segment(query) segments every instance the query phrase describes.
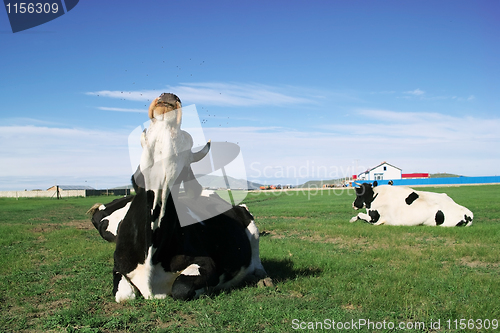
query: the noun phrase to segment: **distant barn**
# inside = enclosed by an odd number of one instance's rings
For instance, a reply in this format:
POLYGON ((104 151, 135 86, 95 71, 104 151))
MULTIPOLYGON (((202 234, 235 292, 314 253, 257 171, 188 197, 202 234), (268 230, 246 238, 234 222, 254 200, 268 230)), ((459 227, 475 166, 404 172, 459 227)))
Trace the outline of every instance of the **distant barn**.
POLYGON ((47 191, 56 191, 58 187, 60 191, 77 190, 95 190, 93 187, 89 186, 71 185, 55 185, 47 189, 47 191))
POLYGON ((366 180, 371 181, 389 179, 394 180, 402 178, 402 171, 401 169, 390 164, 384 161, 380 164, 372 168, 367 170, 356 177, 358 181, 366 180))
POLYGON ((97 190, 90 186, 74 185, 55 185, 47 189, 47 191, 56 191, 56 193, 58 188, 61 197, 72 196, 70 195, 65 195, 65 193, 69 193, 69 191, 84 191, 82 196, 86 197, 88 196, 111 195, 130 195, 130 188, 107 189, 103 189, 97 190))
POLYGON ((0 197, 13 197, 17 198, 38 197, 58 198, 65 197, 85 197, 89 196, 112 195, 121 196, 130 195, 130 188, 127 187, 123 188, 103 189, 97 190, 89 186, 73 185, 55 185, 45 190, 40 190, 40 189, 28 191, 29 190, 19 191, 0 191, 0 197))

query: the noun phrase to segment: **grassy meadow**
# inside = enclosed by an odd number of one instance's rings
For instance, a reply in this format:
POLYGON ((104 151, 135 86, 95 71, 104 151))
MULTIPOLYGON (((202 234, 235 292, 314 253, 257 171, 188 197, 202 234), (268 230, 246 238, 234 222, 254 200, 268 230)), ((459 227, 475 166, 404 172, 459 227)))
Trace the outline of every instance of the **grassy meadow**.
POLYGON ((403 327, 422 332, 491 331, 500 325, 500 185, 427 188, 423 190, 447 193, 456 201, 474 212, 474 226, 466 228, 372 226, 359 221, 351 224, 347 221, 356 213, 351 207, 355 191, 337 189, 313 191, 267 192, 249 195, 245 200, 261 232, 261 260, 274 282, 274 287, 247 286, 188 302, 166 300, 145 300, 141 298, 122 304, 115 303, 112 294, 113 245, 100 238, 85 211, 96 202, 110 202, 114 197, 102 197, 55 199, 0 199, 0 332, 289 332, 349 328, 353 331, 376 332, 395 331, 403 327))

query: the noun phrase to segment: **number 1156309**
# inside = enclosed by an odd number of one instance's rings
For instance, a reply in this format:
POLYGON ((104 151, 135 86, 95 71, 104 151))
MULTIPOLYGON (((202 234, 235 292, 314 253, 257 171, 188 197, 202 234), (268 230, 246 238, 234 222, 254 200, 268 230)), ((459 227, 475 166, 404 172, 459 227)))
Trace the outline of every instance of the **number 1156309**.
POLYGON ((24 14, 28 13, 30 14, 34 13, 38 14, 45 13, 45 14, 52 13, 56 14, 59 10, 58 3, 14 3, 12 4, 7 2, 6 7, 8 14, 14 13, 15 14, 24 14))
POLYGON ((472 319, 466 320, 468 319, 460 319, 450 320, 450 319, 445 322, 448 329, 487 329, 485 330, 491 329, 495 330, 499 328, 499 323, 497 319, 491 319, 493 320, 485 319, 478 319, 476 320, 472 319))

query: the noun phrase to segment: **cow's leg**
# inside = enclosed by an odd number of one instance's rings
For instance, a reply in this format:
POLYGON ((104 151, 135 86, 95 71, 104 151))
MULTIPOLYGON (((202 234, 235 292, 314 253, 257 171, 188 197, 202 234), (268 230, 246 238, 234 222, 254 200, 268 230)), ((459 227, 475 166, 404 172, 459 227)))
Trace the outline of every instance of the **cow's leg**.
POLYGON ((115 297, 116 302, 121 303, 119 302, 135 299, 135 289, 131 283, 127 280, 125 276, 117 272, 113 272, 113 294, 115 297))
POLYGON ((161 299, 166 298, 167 295, 171 295, 173 283, 174 283, 176 278, 179 276, 180 272, 169 272, 164 269, 160 263, 155 266, 154 271, 151 282, 152 291, 154 298, 161 299))
POLYGON ((138 264, 136 268, 132 271, 126 274, 127 278, 134 287, 137 288, 144 298, 148 299, 153 297, 153 293, 151 283, 153 274, 152 257, 152 245, 149 248, 148 254, 143 264, 138 264))
POLYGON ((189 300, 197 298, 206 291, 209 286, 217 285, 218 280, 216 274, 214 261, 210 258, 206 257, 198 257, 193 262, 180 272, 179 276, 176 279, 172 286, 171 294, 174 299, 189 300))
POLYGON ((349 222, 351 223, 355 222, 359 220, 362 220, 368 223, 371 223, 368 221, 371 221, 371 217, 367 214, 363 213, 358 213, 357 215, 352 218, 351 218, 349 222))

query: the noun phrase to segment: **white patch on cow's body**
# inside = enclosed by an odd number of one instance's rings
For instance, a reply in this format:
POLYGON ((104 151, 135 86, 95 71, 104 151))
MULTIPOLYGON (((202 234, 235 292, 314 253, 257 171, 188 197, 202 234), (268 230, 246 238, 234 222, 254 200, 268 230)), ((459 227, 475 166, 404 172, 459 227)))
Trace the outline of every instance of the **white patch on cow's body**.
MULTIPOLYGON (((161 299, 166 298, 169 294, 171 296, 172 286, 176 279, 180 274, 180 272, 166 272, 160 262, 156 266, 151 265, 151 259, 154 252, 152 247, 150 247, 144 264, 139 264, 136 269, 135 269, 127 275, 131 282, 143 296, 144 298, 148 299, 152 298, 161 299)), ((120 297, 116 296, 116 301, 120 302, 123 300, 136 298, 135 297, 134 291, 126 279, 122 278, 118 289, 124 280, 130 288, 126 289, 123 285, 123 292, 120 293, 120 297)))
POLYGON ((138 264, 134 270, 127 274, 127 276, 130 281, 139 291, 146 299, 152 298, 153 294, 151 284, 152 277, 153 273, 153 268, 151 264, 152 254, 153 256, 153 249, 150 245, 148 252, 148 254, 143 264, 138 264))
POLYGON ((362 213, 360 213, 352 218, 351 218, 350 222, 352 223, 358 221, 356 220, 361 220, 370 221, 371 219, 371 218, 368 214, 362 213))
POLYGON ((255 276, 259 278, 263 278, 267 276, 267 274, 262 264, 260 259, 259 246, 259 238, 260 236, 258 228, 255 223, 254 216, 250 212, 246 204, 241 204, 238 206, 244 207, 248 212, 252 218, 245 231, 250 242, 251 250, 252 255, 250 264, 248 269, 250 274, 255 276))
POLYGON ((182 275, 191 276, 199 276, 201 275, 199 270, 200 266, 197 264, 191 264, 185 269, 181 272, 182 275))
POLYGON ((101 210, 105 210, 106 208, 107 207, 103 204, 101 204, 98 209, 101 210))
MULTIPOLYGON (((259 231, 254 221, 252 219, 245 230, 250 242, 251 250, 252 255, 251 260, 249 267, 249 274, 255 275, 258 277, 263 277, 267 276, 266 272, 262 264, 260 259, 259 248, 259 231)), ((243 206, 248 209, 244 204, 243 206)))
POLYGON ((125 206, 115 211, 110 215, 104 218, 108 220, 108 226, 105 230, 109 232, 116 236, 119 225, 123 220, 132 202, 128 202, 125 206))
POLYGON ((124 301, 131 300, 135 299, 136 295, 133 287, 127 280, 123 275, 118 285, 117 291, 115 295, 115 301, 119 303, 124 301))

